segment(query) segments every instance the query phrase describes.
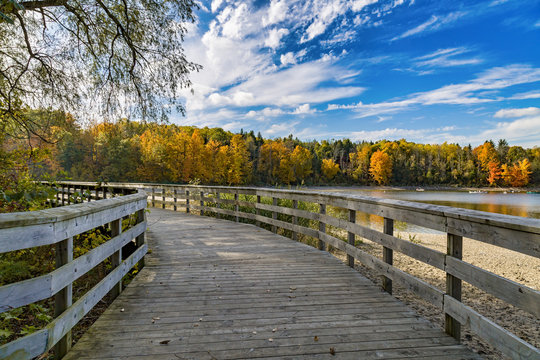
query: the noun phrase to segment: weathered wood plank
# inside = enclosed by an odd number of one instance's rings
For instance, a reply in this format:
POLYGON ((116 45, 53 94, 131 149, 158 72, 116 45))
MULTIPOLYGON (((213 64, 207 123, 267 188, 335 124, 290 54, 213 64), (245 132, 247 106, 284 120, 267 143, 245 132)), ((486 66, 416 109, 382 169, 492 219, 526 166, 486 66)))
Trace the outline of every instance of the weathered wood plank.
MULTIPOLYGON (((209 357, 230 358, 323 356, 331 345, 343 353, 364 354, 386 351, 403 355, 414 352, 415 356, 443 355, 447 349, 449 354, 472 354, 438 329, 420 319, 411 311, 331 255, 250 225, 156 209, 150 213, 148 240, 153 249, 143 270, 68 355, 66 359, 87 358, 126 358, 171 356, 204 359, 209 357), (159 342, 169 340, 165 346, 159 342)), ((338 247, 354 247, 339 239, 328 240, 326 233, 253 213, 246 214, 224 209, 205 207, 205 211, 235 215, 300 232, 305 231, 338 247)))
POLYGON ((0 313, 41 300, 48 298, 52 296, 89 271, 108 257, 117 251, 129 241, 145 231, 146 227, 146 221, 139 224, 107 242, 48 274, 38 277, 0 287, 0 313))
POLYGON ((458 320, 461 324, 467 324, 476 334, 485 339, 506 355, 513 359, 540 359, 540 350, 529 344, 475 311, 452 297, 445 294, 444 299, 444 310, 454 318, 458 320))
POLYGON ((446 270, 448 273, 501 299, 530 313, 535 315, 540 318, 540 292, 518 283, 492 273, 456 258, 448 257, 447 259, 446 270))

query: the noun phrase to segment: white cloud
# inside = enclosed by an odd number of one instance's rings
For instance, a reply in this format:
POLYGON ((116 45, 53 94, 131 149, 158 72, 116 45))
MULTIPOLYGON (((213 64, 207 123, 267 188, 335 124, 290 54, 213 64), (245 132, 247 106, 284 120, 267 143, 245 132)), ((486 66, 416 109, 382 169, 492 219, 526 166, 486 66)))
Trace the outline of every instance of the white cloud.
POLYGON ((526 108, 518 108, 506 109, 502 109, 496 112, 494 116, 496 118, 514 118, 530 116, 540 115, 540 108, 534 107, 530 107, 526 108))
POLYGON ((434 31, 440 28, 444 25, 451 23, 459 19, 467 14, 467 12, 459 11, 450 13, 444 16, 438 16, 432 15, 430 19, 419 25, 407 31, 402 34, 391 39, 393 41, 401 39, 415 35, 421 33, 430 31, 434 31))
POLYGON ((296 62, 296 58, 293 52, 289 52, 285 54, 283 54, 280 56, 280 60, 282 65, 293 64, 297 63, 296 62))
POLYGON ((316 112, 316 110, 315 109, 311 109, 309 104, 306 103, 299 106, 291 113, 296 115, 305 114, 311 114, 316 112))
POLYGON ((392 113, 404 110, 414 105, 455 104, 477 104, 502 100, 503 98, 490 95, 490 91, 494 91, 520 84, 532 83, 540 81, 540 68, 533 68, 527 65, 517 65, 503 66, 490 69, 482 73, 475 79, 464 83, 448 85, 442 87, 434 90, 412 94, 403 100, 388 101, 379 103, 369 104, 360 103, 348 105, 340 105, 330 104, 326 110, 352 109, 359 113, 359 117, 365 117, 392 113))
POLYGON ((288 34, 289 34, 289 30, 288 30, 284 28, 279 28, 281 29, 272 29, 270 30, 267 38, 265 41, 265 46, 275 49, 279 47, 280 43, 282 37, 288 34))
POLYGON ((470 52, 470 50, 462 47, 456 48, 440 49, 432 53, 422 56, 415 58, 415 66, 424 67, 448 67, 477 64, 482 62, 480 58, 456 59, 455 56, 470 52))
POLYGON ((211 9, 212 13, 215 13, 220 7, 223 1, 224 0, 212 0, 211 5, 211 9))
POLYGON ((476 137, 479 139, 488 139, 505 138, 510 143, 519 144, 525 147, 531 147, 538 146, 538 140, 540 137, 540 115, 536 114, 535 116, 525 116, 512 122, 497 122, 493 128, 482 132, 476 137))
POLYGON ((267 15, 263 19, 263 26, 273 25, 282 21, 286 19, 287 16, 288 6, 285 0, 272 0, 268 9, 267 15))
POLYGON ((273 124, 268 128, 262 131, 262 134, 265 135, 272 137, 280 137, 295 133, 296 131, 296 127, 299 123, 298 121, 296 122, 289 123, 273 124))
POLYGON ((540 20, 538 21, 534 24, 534 27, 540 27, 540 20))
POLYGON ((528 91, 530 92, 520 93, 516 94, 510 97, 509 99, 515 100, 534 99, 540 98, 540 91, 528 91))

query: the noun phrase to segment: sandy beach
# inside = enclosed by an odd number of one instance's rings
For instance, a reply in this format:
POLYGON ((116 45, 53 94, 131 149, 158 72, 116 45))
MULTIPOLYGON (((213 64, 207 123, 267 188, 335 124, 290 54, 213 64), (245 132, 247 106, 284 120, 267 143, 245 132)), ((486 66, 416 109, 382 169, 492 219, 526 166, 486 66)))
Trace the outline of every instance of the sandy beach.
MULTIPOLYGON (((518 253, 470 239, 463 238, 463 260, 489 271, 537 290, 540 290, 540 259, 518 253)), ((463 302, 488 318, 536 347, 540 347, 540 320, 535 316, 506 303, 464 282, 463 287, 463 302)), ((446 276, 443 271, 394 251, 394 266, 403 270, 434 285, 441 290, 445 289, 446 276)), ((400 300, 412 308, 420 315, 444 327, 444 316, 438 308, 408 292, 394 283, 394 295, 400 300)), ((462 341, 474 351, 480 354, 487 359, 502 359, 506 358, 480 338, 472 333, 467 327, 462 327, 462 341)), ((404 239, 412 239, 412 241, 441 252, 446 252, 446 235, 400 232, 394 234, 404 239)), ((380 258, 382 257, 382 246, 364 239, 358 247, 380 258)), ((373 271, 363 266, 356 265, 357 270, 376 283, 381 284, 381 278, 373 271)), ((338 251, 334 254, 345 261, 346 256, 338 251)))

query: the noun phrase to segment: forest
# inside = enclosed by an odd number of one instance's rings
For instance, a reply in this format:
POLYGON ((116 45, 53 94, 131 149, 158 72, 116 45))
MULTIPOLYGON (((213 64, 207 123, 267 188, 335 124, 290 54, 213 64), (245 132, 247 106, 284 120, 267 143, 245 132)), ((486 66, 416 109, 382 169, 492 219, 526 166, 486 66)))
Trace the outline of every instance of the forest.
POLYGON ((314 141, 301 141, 291 135, 285 138, 266 139, 252 131, 235 134, 220 128, 200 128, 152 122, 144 123, 126 120, 114 122, 99 122, 83 128, 74 117, 60 111, 33 110, 29 115, 43 131, 39 133, 4 134, 1 140, 2 188, 6 191, 25 179, 65 179, 108 182, 123 181, 162 183, 190 183, 195 184, 292 186, 303 185, 337 185, 452 186, 502 186, 521 187, 538 185, 540 181, 540 147, 526 149, 519 146, 510 146, 503 138, 495 142, 489 140, 478 146, 451 144, 418 144, 401 139, 397 141, 353 142, 348 139, 314 141))

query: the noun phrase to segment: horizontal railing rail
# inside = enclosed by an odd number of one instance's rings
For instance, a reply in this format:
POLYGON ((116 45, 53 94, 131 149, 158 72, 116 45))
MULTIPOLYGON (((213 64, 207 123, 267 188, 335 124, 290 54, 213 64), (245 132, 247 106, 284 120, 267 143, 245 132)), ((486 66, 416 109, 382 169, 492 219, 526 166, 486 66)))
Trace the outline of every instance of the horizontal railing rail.
POLYGON ((117 183, 98 184, 94 183, 62 182, 56 185, 61 186, 65 194, 72 194, 76 187, 86 186, 92 194, 100 192, 118 193, 140 189, 147 192, 149 206, 197 212, 201 215, 225 216, 237 221, 241 218, 258 226, 265 223, 274 233, 280 228, 286 230, 294 240, 301 234, 315 239, 320 250, 330 245, 346 253, 349 265, 353 267, 355 260, 379 273, 382 277, 384 289, 392 294, 392 282, 397 283, 438 307, 445 315, 445 329, 447 333, 460 340, 460 324, 467 324, 472 331, 506 355, 518 359, 540 359, 540 351, 536 348, 463 303, 461 299, 462 280, 535 316, 540 318, 540 291, 498 275, 462 260, 464 237, 476 240, 531 256, 540 258, 540 220, 450 207, 356 195, 348 195, 324 192, 247 187, 117 183), (412 224, 447 233, 447 251, 443 252, 394 236, 394 225, 397 221, 412 224), (393 266, 393 251, 401 253, 446 272, 446 291, 393 266), (357 212, 381 216, 384 220, 383 232, 356 223, 357 212), (382 259, 355 247, 355 241, 357 237, 364 238, 381 245, 383 250, 382 259), (332 216, 327 213, 327 206, 345 209, 348 214, 345 219, 332 216), (327 225, 345 231, 347 235, 347 242, 327 232, 327 225), (299 202, 310 203, 317 212, 299 208, 299 202), (305 219, 312 223, 306 226, 300 219, 305 219))
MULTIPOLYGON (((47 245, 55 245, 56 269, 50 273, 0 287, 0 313, 55 296, 55 319, 44 328, 31 334, 0 346, 0 359, 30 359, 40 355, 55 347, 55 356, 60 359, 71 347, 71 329, 107 294, 116 297, 122 290, 122 279, 136 264, 143 265, 143 258, 147 251, 145 240, 147 195, 143 191, 128 195, 99 200, 102 196, 95 192, 92 199, 100 201, 88 202, 91 198, 70 197, 67 190, 58 188, 59 195, 52 201, 57 205, 71 203, 85 200, 85 203, 30 212, 0 214, 0 254, 47 245), (96 285, 74 303, 72 303, 72 288, 75 281, 106 260, 110 258, 112 270, 96 285), (73 237, 102 226, 110 226, 111 239, 74 259, 73 237), (122 261, 122 248, 131 241, 135 241, 136 248, 130 256, 122 261), (122 219, 134 216, 135 224, 122 232, 122 219)), ((126 194, 134 191, 123 190, 126 194)))

